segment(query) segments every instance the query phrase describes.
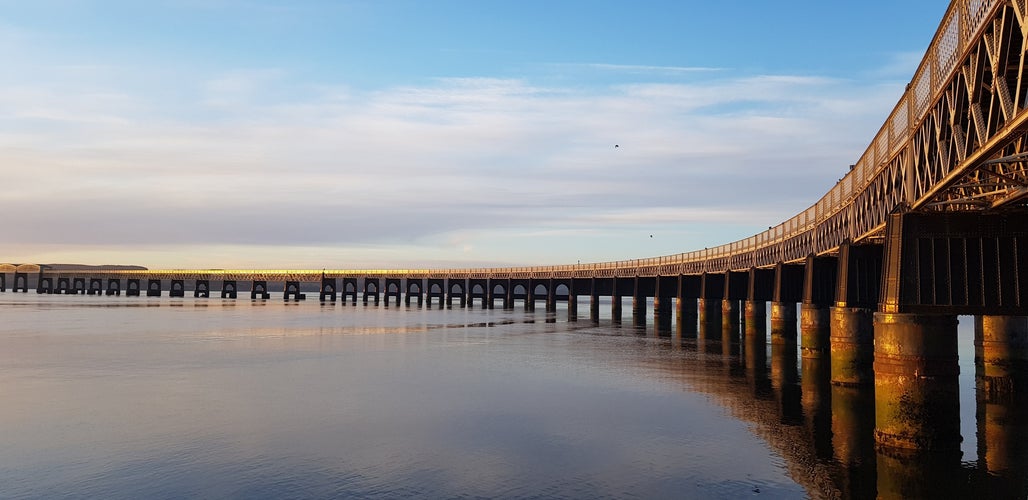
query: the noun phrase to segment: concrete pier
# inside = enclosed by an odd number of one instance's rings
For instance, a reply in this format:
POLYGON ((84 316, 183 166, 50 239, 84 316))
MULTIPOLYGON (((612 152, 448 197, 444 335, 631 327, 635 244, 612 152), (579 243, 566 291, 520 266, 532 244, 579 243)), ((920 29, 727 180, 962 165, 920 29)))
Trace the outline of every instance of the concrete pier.
POLYGON ((678 298, 675 303, 676 315, 676 325, 675 330, 677 335, 682 338, 694 338, 697 334, 698 315, 697 302, 696 298, 678 298))
POLYGON ((771 343, 793 342, 797 342, 797 328, 796 305, 795 303, 772 302, 771 307, 771 343))
POLYGON ((876 420, 875 436, 878 446, 903 453, 940 452, 955 452, 959 462, 961 437, 960 433, 957 340, 957 321, 955 316, 890 313, 874 313, 874 377, 876 420))
POLYGON ((720 323, 722 312, 721 299, 706 299, 700 298, 698 301, 698 320, 701 325, 711 323, 716 324, 720 323))
POLYGON ((817 357, 828 356, 829 352, 830 324, 830 314, 829 307, 810 303, 801 303, 800 308, 800 341, 801 353, 802 357, 817 357))
POLYGON ((830 337, 831 379, 833 384, 854 386, 861 385, 871 385, 874 381, 874 356, 875 334, 873 322, 873 310, 860 308, 832 307, 830 311, 831 317, 830 337))
POLYGON ((722 315, 721 318, 722 325, 726 327, 734 325, 737 326, 740 324, 740 305, 738 300, 725 299, 721 301, 721 311, 722 315))

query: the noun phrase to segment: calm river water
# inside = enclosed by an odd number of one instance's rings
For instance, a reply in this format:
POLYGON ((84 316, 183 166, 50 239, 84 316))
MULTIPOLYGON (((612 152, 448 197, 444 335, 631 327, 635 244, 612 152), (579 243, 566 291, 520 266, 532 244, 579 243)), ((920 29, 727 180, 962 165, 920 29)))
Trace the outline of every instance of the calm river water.
MULTIPOLYGON (((986 430, 986 404, 976 404, 971 320, 960 318, 962 455, 911 460, 877 455, 873 445, 873 396, 825 384, 822 370, 801 366, 794 352, 739 341, 738 332, 688 338, 647 327, 615 324, 609 318, 568 320, 566 311, 447 310, 280 301, 62 296, 6 293, 0 294, 0 498, 467 498, 779 498, 993 496, 1025 496, 1025 419, 1001 425, 1001 437, 990 437, 990 451, 1003 446, 1008 468, 986 466, 978 435, 986 430)), ((1026 414, 1003 406, 1005 417, 1026 414)))

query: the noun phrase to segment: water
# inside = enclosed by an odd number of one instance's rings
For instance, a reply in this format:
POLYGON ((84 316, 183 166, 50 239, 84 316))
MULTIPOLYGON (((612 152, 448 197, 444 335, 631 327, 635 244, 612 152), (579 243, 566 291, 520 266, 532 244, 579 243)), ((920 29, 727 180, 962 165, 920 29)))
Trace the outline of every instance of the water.
MULTIPOLYGON (((569 321, 565 312, 365 307, 270 301, 25 295, 0 293, 0 498, 438 498, 471 497, 532 498, 820 498, 869 496, 891 490, 897 474, 922 474, 918 464, 882 464, 868 444, 866 405, 836 410, 859 395, 833 392, 826 383, 811 391, 813 376, 794 361, 783 372, 771 347, 664 335, 652 326, 637 328, 602 319, 569 321)), ((961 484, 982 484, 977 474, 973 352, 962 342, 961 412, 963 456, 955 460, 961 484)), ((1013 480, 1024 483, 1023 470, 1013 480)))

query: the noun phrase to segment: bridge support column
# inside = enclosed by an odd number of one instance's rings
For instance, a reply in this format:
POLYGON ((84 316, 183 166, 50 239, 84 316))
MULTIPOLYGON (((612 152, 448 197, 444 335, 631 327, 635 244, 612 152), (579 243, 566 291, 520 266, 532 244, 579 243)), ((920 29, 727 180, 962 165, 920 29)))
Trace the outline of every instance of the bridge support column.
POLYGON ((875 379, 873 366, 875 347, 875 330, 872 320, 873 310, 860 308, 831 307, 830 311, 831 315, 830 342, 831 372, 831 380, 833 384, 854 386, 871 384, 875 379))
POLYGON ((92 295, 101 296, 103 293, 103 280, 100 278, 89 278, 89 288, 87 294, 92 295))
POLYGON ((288 302, 291 298, 295 301, 306 300, 306 294, 300 292, 300 281, 286 281, 284 285, 283 294, 283 300, 288 302))
POLYGON ((194 290, 193 297, 199 297, 208 298, 210 295, 210 287, 209 280, 203 279, 197 279, 194 283, 194 290))
POLYGON ((600 308, 599 301, 599 294, 596 288, 595 278, 593 279, 592 289, 590 293, 590 314, 590 320, 594 322, 599 322, 599 312, 600 308))
POLYGON ((991 395, 998 395, 1015 393, 1028 393, 1028 337, 1028 316, 975 316, 975 365, 978 373, 979 389, 991 395))
POLYGON ((621 323, 622 319, 622 296, 615 291, 611 298, 612 302, 611 306, 611 316, 612 322, 617 323, 621 323))
POLYGON ((1028 376, 1028 316, 978 316, 975 321, 976 413, 978 417, 978 447, 979 469, 987 472, 993 480, 988 492, 998 498, 1014 498, 1023 495, 1023 471, 1028 470, 1028 406, 1024 402, 1028 396, 1028 385, 1024 384, 1028 376))
POLYGON ((771 307, 771 343, 793 342, 797 342, 797 327, 796 304, 791 302, 772 302, 771 307))
POLYGON ((723 299, 721 302, 721 321, 723 327, 736 326, 737 328, 740 323, 740 319, 739 300, 723 299))
POLYGON ((251 300, 255 300, 259 298, 265 300, 270 298, 270 294, 267 288, 267 282, 264 280, 253 280, 251 287, 251 300))
POLYGON ((162 292, 162 283, 160 279, 149 279, 148 281, 146 295, 148 297, 160 297, 162 292))
MULTIPOLYGON (((322 277, 319 295, 319 301, 323 303, 327 301, 334 304, 337 297, 337 281, 333 278, 322 277)), ((408 306, 409 304, 409 296, 408 298, 408 306)))
POLYGON ((37 288, 37 294, 52 294, 54 289, 53 278, 40 276, 38 279, 37 288))
POLYGON ((28 274, 20 272, 15 272, 14 281, 12 288, 12 292, 16 293, 20 291, 24 293, 28 293, 28 274))
POLYGON ((115 278, 109 278, 107 282, 107 286, 106 293, 107 296, 113 296, 111 295, 120 296, 121 294, 121 283, 119 279, 115 278))
POLYGON ((721 299, 708 299, 700 298, 698 301, 698 320, 700 325, 717 324, 718 321, 721 315, 721 299))
POLYGON ((829 307, 811 303, 801 303, 800 308, 800 318, 801 352, 803 357, 817 358, 829 355, 830 345, 831 317, 829 307))
POLYGON ((573 289, 574 285, 572 282, 572 287, 570 291, 569 290, 567 309, 568 307, 568 321, 577 322, 578 318, 578 297, 576 293, 573 289))
POLYGON ((226 298, 237 299, 237 284, 236 280, 223 280, 221 294, 221 298, 226 298))
MULTIPOLYGON (((169 297, 184 297, 185 291, 184 280, 177 279, 173 279, 170 284, 169 297)), ((92 287, 89 293, 92 294, 92 287)))
POLYGON ((632 320, 634 326, 643 327, 646 325, 646 320, 647 298, 645 295, 635 295, 634 293, 632 300, 632 320))
POLYGON ((767 310, 766 301, 748 300, 744 302, 744 309, 745 329, 748 330, 757 323, 766 324, 767 318, 767 310))
POLYGON ((672 297, 663 296, 658 292, 654 297, 653 310, 654 308, 654 321, 656 328, 660 331, 667 332, 671 330, 672 319, 671 312, 671 307, 672 297))
POLYGON ((691 298, 680 297, 676 299, 676 332, 681 337, 694 338, 697 334, 697 324, 698 318, 697 299, 691 298))
POLYGON ((545 305, 545 309, 547 313, 551 313, 556 312, 557 307, 556 288, 556 284, 554 279, 549 279, 547 285, 547 295, 545 305))
POLYGON ((954 452, 960 458, 959 386, 958 381, 957 320, 953 315, 874 313, 874 377, 876 420, 875 438, 879 446, 903 452, 954 452))
POLYGON ((126 288, 126 296, 140 296, 140 279, 127 279, 126 288))

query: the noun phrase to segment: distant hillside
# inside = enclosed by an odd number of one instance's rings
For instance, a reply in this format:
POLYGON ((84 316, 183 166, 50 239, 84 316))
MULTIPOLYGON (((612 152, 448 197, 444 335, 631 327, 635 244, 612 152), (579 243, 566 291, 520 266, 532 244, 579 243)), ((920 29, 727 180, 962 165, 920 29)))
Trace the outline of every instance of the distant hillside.
POLYGON ((81 271, 96 270, 147 270, 147 267, 132 265, 95 265, 73 264, 43 264, 53 270, 81 271))

